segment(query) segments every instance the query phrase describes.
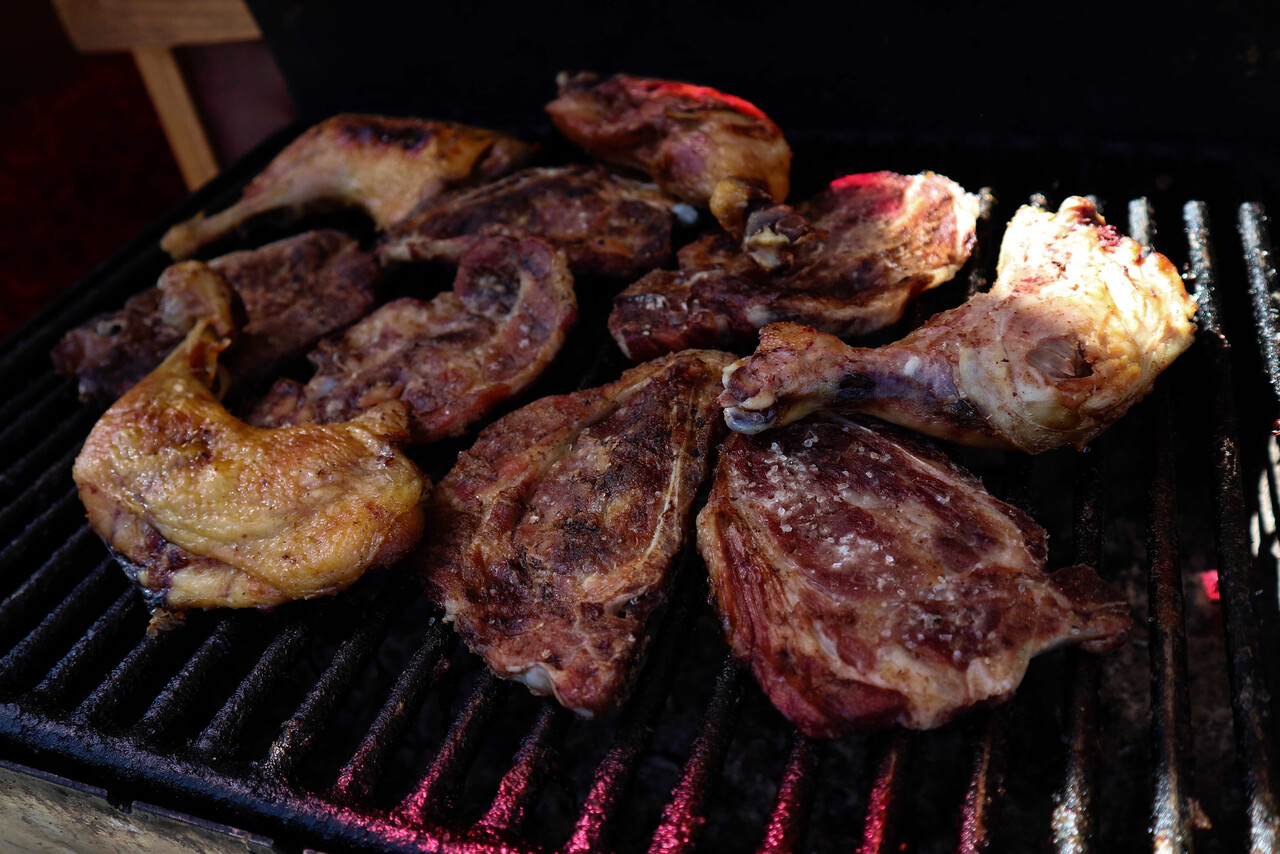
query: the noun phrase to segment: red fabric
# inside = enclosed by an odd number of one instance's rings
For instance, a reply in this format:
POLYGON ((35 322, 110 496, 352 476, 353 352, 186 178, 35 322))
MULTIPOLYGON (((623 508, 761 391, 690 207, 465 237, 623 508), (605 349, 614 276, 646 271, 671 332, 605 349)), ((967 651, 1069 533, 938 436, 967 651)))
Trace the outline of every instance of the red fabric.
POLYGON ((55 86, 0 101, 0 339, 42 307, 52 301, 137 232, 185 196, 185 188, 153 108, 130 56, 124 55, 81 57, 74 74, 55 86))

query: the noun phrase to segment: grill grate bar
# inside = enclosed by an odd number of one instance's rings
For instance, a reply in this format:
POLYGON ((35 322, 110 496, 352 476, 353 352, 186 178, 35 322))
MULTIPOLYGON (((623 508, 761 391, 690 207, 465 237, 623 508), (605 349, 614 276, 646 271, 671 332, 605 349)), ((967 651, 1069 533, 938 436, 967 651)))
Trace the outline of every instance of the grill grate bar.
MULTIPOLYGON (((1157 387, 1146 409, 1155 415, 1147 469, 1148 479, 1147 559, 1149 570, 1148 578, 1151 732, 1155 787, 1152 793, 1150 832, 1154 850, 1187 852, 1192 850, 1191 817, 1192 778, 1190 772, 1191 741, 1190 704, 1182 591, 1182 574, 1178 551, 1175 464, 1173 459, 1170 396, 1167 383, 1157 387)), ((1155 236, 1149 207, 1144 200, 1130 204, 1130 222, 1136 239, 1149 249, 1155 236)))
POLYGON ((1203 335, 1221 337, 1222 329, 1216 290, 1215 273, 1217 266, 1216 251, 1211 240, 1208 208, 1203 202, 1191 201, 1183 206, 1183 217, 1188 245, 1188 272, 1184 280, 1197 302, 1196 322, 1199 330, 1203 335))
POLYGON ((702 565, 691 560, 688 548, 684 554, 671 605, 648 662, 634 690, 631 701, 623 708, 614 742, 597 767, 595 778, 581 810, 573 834, 564 847, 564 854, 584 854, 602 849, 618 817, 627 790, 635 773, 640 758, 650 742, 657 719, 662 710, 676 668, 677 652, 685 647, 692 628, 692 610, 705 589, 705 572, 693 572, 702 565))
POLYGON ((743 690, 741 668, 730 655, 723 666, 682 776, 663 812, 662 819, 652 838, 650 854, 670 854, 693 851, 708 816, 710 791, 718 779, 721 771, 743 690))
POLYGON ((32 408, 54 397, 73 397, 73 380, 56 378, 52 367, 46 366, 40 376, 32 376, 25 387, 14 393, 0 407, 0 424, 8 425, 0 433, 0 449, 8 448, 12 444, 19 444, 9 437, 16 434, 15 426, 32 408))
MULTIPOLYGON (((139 685, 155 667, 156 657, 179 642, 187 631, 187 627, 181 626, 154 634, 144 634, 142 638, 109 675, 73 713, 77 720, 100 726, 116 721, 123 704, 137 696, 139 685)), ((136 591, 130 590, 126 592, 136 596, 136 591)))
POLYGON ((536 803, 545 770, 554 762, 571 718, 570 713, 556 702, 548 700, 543 705, 533 726, 522 741, 510 768, 503 778, 490 808, 477 826, 500 832, 518 832, 529 812, 536 803))
MULTIPOLYGON (((1191 754, 1190 698, 1188 682, 1181 566, 1179 561, 1176 522, 1176 482, 1170 430, 1162 426, 1152 431, 1152 459, 1149 465, 1147 546, 1150 571, 1148 584, 1151 676, 1151 728, 1155 783, 1150 824, 1154 850, 1187 852, 1192 850, 1191 823, 1191 776, 1188 758, 1191 754)), ((1158 425, 1173 424, 1167 387, 1159 386, 1148 406, 1158 425)))
POLYGON ((244 623, 236 616, 223 617, 202 644, 157 696, 140 720, 137 726, 140 736, 151 743, 161 741, 174 723, 188 715, 191 702, 206 682, 210 673, 231 653, 232 648, 244 633, 244 623))
MULTIPOLYGON (((1094 850, 1096 827, 1094 800, 1100 759, 1097 734, 1099 667, 1095 657, 1071 648, 1065 655, 1069 677, 1070 695, 1066 710, 1066 741, 1068 749, 1062 787, 1055 793, 1051 824, 1056 851, 1080 854, 1094 850)), ((1073 560, 1101 569, 1101 530, 1100 526, 1102 486, 1101 461, 1106 444, 1104 436, 1091 445, 1077 472, 1072 535, 1073 560)), ((1143 209, 1130 205, 1130 227, 1140 226, 1143 209)), ((1144 244, 1146 235, 1133 234, 1136 239, 1144 244)))
POLYGON ((51 369, 46 368, 45 372, 20 391, 13 395, 0 409, 0 424, 6 425, 0 432, 0 454, 16 456, 30 441, 33 435, 43 435, 47 433, 49 424, 48 417, 51 410, 69 410, 76 404, 74 380, 54 378, 51 369))
POLYGON ((90 410, 81 409, 74 412, 71 417, 59 420, 58 426, 50 432, 46 429, 41 440, 26 454, 0 474, 0 499, 16 502, 15 496, 28 484, 39 477, 40 472, 49 470, 53 464, 49 461, 62 450, 57 465, 65 468, 56 469, 60 473, 70 468, 70 462, 78 452, 82 438, 97 419, 96 414, 90 410))
MULTIPOLYGON (((970 776, 960 814, 957 851, 966 854, 984 851, 991 845, 998 804, 998 795, 1003 791, 1009 712, 1009 702, 985 713, 983 726, 974 729, 975 739, 970 776)), ((1001 498, 1011 504, 1030 513, 1030 485, 1034 466, 1032 458, 1020 455, 1008 461, 1001 472, 1003 484, 1001 498)))
MULTIPOLYGON (((1247 803, 1245 819, 1252 851, 1280 850, 1280 817, 1272 777, 1273 746, 1271 741, 1270 695, 1257 663, 1260 659, 1257 622, 1251 599, 1250 548, 1236 431, 1236 406, 1233 393, 1229 341, 1207 325, 1198 336, 1198 349, 1216 382, 1210 383, 1208 409, 1213 431, 1210 459, 1214 486, 1215 530, 1219 563, 1219 588, 1230 667, 1233 717, 1247 803)), ((1207 317, 1217 318, 1217 289, 1207 211, 1202 203, 1189 202, 1183 212, 1190 233, 1197 300, 1201 306, 1212 305, 1207 317)))
POLYGON ((287 674, 289 665, 300 655, 310 637, 314 624, 328 613, 330 602, 320 602, 280 630, 229 698, 195 742, 196 749, 207 756, 216 759, 232 752, 249 718, 261 703, 287 674))
POLYGON ((1280 398, 1280 311, 1276 303, 1277 274, 1272 259, 1271 243, 1268 228, 1269 221, 1263 206, 1257 203, 1244 203, 1238 209, 1239 225, 1249 283, 1249 290, 1255 323, 1258 329, 1261 352, 1273 393, 1280 398))
POLYGON ((479 682, 462 711, 456 716, 436 756, 417 788, 403 803, 397 812, 402 819, 417 826, 432 825, 439 826, 448 822, 456 805, 457 795, 493 718, 509 697, 512 683, 500 679, 485 668, 479 682))
POLYGON ((396 744, 432 687, 437 684, 444 668, 450 666, 447 657, 456 644, 457 635, 441 622, 436 622, 432 627, 411 660, 402 671, 382 708, 361 744, 340 774, 334 790, 335 797, 347 800, 362 800, 370 797, 374 781, 379 774, 385 756, 396 744))
POLYGON ((56 586, 65 582, 64 574, 77 568, 78 552, 96 540, 88 526, 81 526, 67 542, 54 551, 46 561, 13 592, 0 603, 0 649, 4 648, 14 640, 23 616, 33 612, 43 599, 47 597, 56 586))
POLYGON ((799 850, 803 843, 812 806, 816 780, 817 761, 811 741, 795 730, 791 748, 766 830, 757 854, 786 854, 799 850))
POLYGON ((25 489, 0 511, 0 538, 19 531, 23 523, 42 508, 46 507, 65 489, 75 459, 79 452, 79 447, 74 447, 65 452, 63 456, 48 466, 42 473, 35 477, 25 489))
POLYGON ((298 762, 310 749, 352 684, 359 676, 387 633, 394 618, 406 607, 408 599, 399 580, 394 580, 381 591, 364 615, 353 622, 358 628, 341 644, 330 663, 292 718, 285 722, 280 735, 270 747, 264 765, 265 770, 274 777, 282 779, 290 775, 298 762))
POLYGON ((136 593, 131 589, 125 589, 105 612, 33 690, 33 696, 50 707, 62 706, 74 685, 101 665, 102 659, 121 626, 139 610, 140 606, 136 593))
POLYGON ((914 735, 902 729, 895 729, 889 737, 877 766, 875 781, 869 794, 862 840, 857 850, 859 854, 886 854, 896 849, 897 835, 904 803, 908 771, 914 746, 914 735))
POLYGON ((28 556, 35 547, 37 542, 51 530, 59 518, 80 508, 78 493, 73 487, 55 501, 51 506, 27 524, 20 534, 12 539, 0 552, 0 581, 9 569, 28 556))
POLYGON ((1007 757, 1006 740, 1009 724, 1010 703, 1006 703, 984 714, 984 723, 974 731, 981 734, 976 742, 971 773, 962 808, 958 850, 959 854, 979 854, 991 847, 998 802, 998 795, 1003 790, 1007 757))
POLYGON ((39 625, 8 652, 0 661, 0 692, 9 693, 22 681, 29 677, 55 648, 61 648, 56 639, 87 611, 100 601, 116 571, 113 559, 103 561, 67 595, 65 599, 41 621, 39 625))

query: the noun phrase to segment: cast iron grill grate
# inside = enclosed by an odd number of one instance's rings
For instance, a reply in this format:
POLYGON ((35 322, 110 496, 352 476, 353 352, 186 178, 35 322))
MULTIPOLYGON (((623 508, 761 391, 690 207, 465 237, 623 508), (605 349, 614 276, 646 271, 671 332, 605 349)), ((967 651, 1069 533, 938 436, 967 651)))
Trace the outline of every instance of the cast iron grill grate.
MULTIPOLYGON (((976 256, 962 277, 971 293, 990 284, 1003 222, 1034 191, 1095 192, 1112 221, 1181 264, 1200 304, 1198 341, 1139 408, 1085 453, 1057 452, 1035 459, 969 459, 1002 496, 1029 509, 1053 534, 1053 565, 1088 561, 1128 592, 1138 618, 1132 644, 1107 659, 1066 651, 1037 659, 1017 697, 932 733, 889 732, 819 744, 794 733, 728 656, 708 608, 699 560, 690 553, 633 699, 616 718, 588 723, 489 675, 405 579, 390 571, 370 576, 338 598, 282 607, 272 614, 196 614, 175 630, 149 637, 144 605, 86 526, 70 477, 71 463, 99 410, 77 403, 74 385, 49 369, 47 352, 66 329, 153 283, 166 262, 154 244, 160 229, 200 208, 225 205, 273 151, 268 148, 229 171, 0 347, 0 758, 104 788, 118 803, 147 802, 270 837, 282 850, 615 851, 1105 851, 1280 851, 1269 685, 1275 678, 1277 532, 1280 452, 1268 428, 1280 412, 1275 273, 1263 205, 1239 203, 1221 168, 1130 147, 1098 152, 1007 143, 907 145, 893 137, 862 136, 797 143, 799 190, 859 167, 943 171, 967 186, 993 186, 976 256), (1168 185, 1209 200, 1182 203, 1168 185)), ((623 367, 603 333, 602 300, 540 394, 599 384, 623 367)), ((927 295, 914 322, 962 297, 954 287, 927 295)), ((430 451, 431 475, 444 473, 457 447, 430 451)))

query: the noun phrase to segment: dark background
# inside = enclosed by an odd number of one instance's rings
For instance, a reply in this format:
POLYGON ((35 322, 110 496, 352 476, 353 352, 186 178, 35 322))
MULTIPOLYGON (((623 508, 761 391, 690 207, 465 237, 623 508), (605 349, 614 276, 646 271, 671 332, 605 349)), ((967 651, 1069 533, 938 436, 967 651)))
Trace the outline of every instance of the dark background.
POLYGON ((756 103, 785 129, 867 129, 961 136, 1013 132, 1048 137, 1104 138, 1255 147, 1280 140, 1280 17, 1275 3, 1208 2, 1147 4, 895 2, 836 6, 753 2, 712 5, 692 3, 427 3, 248 0, 303 115, 317 117, 345 109, 408 111, 478 123, 524 127, 541 120, 541 105, 553 96, 556 71, 587 69, 686 79, 723 89, 756 103))

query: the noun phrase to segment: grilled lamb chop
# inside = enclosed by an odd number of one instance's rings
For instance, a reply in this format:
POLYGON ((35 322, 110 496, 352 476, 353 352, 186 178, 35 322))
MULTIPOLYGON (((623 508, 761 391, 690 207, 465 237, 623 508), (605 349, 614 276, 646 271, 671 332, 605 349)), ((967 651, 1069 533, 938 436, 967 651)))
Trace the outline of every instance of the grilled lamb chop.
POLYGON ((1120 644, 1131 622, 1126 603, 1088 567, 1076 566, 1045 574, 1046 534, 1024 513, 991 497, 977 480, 924 441, 875 420, 825 413, 760 436, 733 435, 722 447, 708 503, 698 517, 698 545, 710 571, 717 605, 733 654, 749 664, 772 703, 808 736, 828 739, 858 729, 895 723, 914 729, 935 728, 974 704, 1007 698, 1017 688, 1032 655, 1070 642, 1098 652, 1120 644))
POLYGON ((312 126, 289 145, 246 187, 239 202, 207 218, 201 215, 168 230, 160 246, 176 259, 189 258, 201 247, 232 233, 253 216, 278 209, 294 217, 312 210, 346 206, 363 207, 380 230, 408 215, 416 205, 452 187, 491 180, 521 166, 532 155, 533 147, 504 134, 450 122, 344 113, 312 126))
POLYGON ((936 317, 897 343, 875 349, 853 348, 812 328, 784 323, 764 328, 756 354, 738 363, 725 379, 726 420, 734 430, 751 433, 796 420, 824 407, 863 412, 955 443, 1038 452, 1068 444, 1081 448, 1113 423, 1149 391, 1154 380, 1193 341, 1195 306, 1174 266, 1158 252, 1143 256, 1140 245, 1107 226, 1090 201, 1072 196, 1054 213, 1023 206, 1012 219, 1001 247, 997 279, 990 291, 936 317))
POLYGON ((558 80, 559 97, 545 107, 555 125, 568 139, 599 160, 649 174, 666 193, 699 206, 711 204, 722 181, 733 182, 719 189, 720 197, 712 207, 713 213, 737 237, 742 236, 747 198, 738 191, 744 186, 756 188, 763 197, 778 203, 784 201, 789 191, 791 152, 779 128, 762 112, 747 101, 704 86, 618 74, 603 81, 596 74, 584 72, 571 76, 563 73, 558 80))
POLYGON ((252 424, 269 427, 302 423, 330 423, 349 419, 384 401, 398 399, 409 407, 412 442, 420 444, 459 434, 501 402, 519 393, 540 375, 559 350, 577 314, 573 283, 564 253, 539 238, 488 236, 476 240, 461 258, 453 289, 425 302, 408 296, 384 305, 337 338, 324 341, 309 356, 317 371, 305 386, 291 380, 280 380, 246 419, 252 424))
POLYGON ((596 275, 633 279, 671 259, 671 235, 674 201, 649 184, 618 176, 600 167, 574 165, 563 167, 527 169, 481 187, 446 193, 391 229, 380 245, 379 256, 385 260, 406 261, 446 260, 453 263, 480 235, 496 229, 540 235, 565 251, 574 276, 596 275))
MULTIPOLYGON (((751 260, 725 235, 709 235, 680 250, 678 271, 655 270, 619 294, 608 322, 611 333, 628 356, 636 360, 687 347, 727 347, 753 340, 759 327, 780 320, 798 321, 840 336, 863 335, 899 320, 908 302, 924 290, 950 280, 967 260, 974 242, 979 200, 945 177, 931 173, 909 176, 880 172, 843 177, 797 208, 800 215, 827 234, 824 240, 796 244, 793 262, 785 273, 769 274, 751 260)), ((761 229, 787 230, 785 211, 763 210, 761 216, 778 218, 760 222, 761 229)))
POLYGON ((407 436, 407 417, 402 404, 391 402, 344 424, 259 430, 235 419, 218 402, 218 357, 233 332, 228 289, 203 263, 187 261, 172 274, 191 278, 187 292, 204 303, 201 318, 167 359, 111 407, 94 426, 72 471, 92 527, 103 537, 154 608, 170 612, 213 607, 270 607, 285 601, 331 594, 353 583, 367 568, 393 563, 416 543, 422 532, 421 498, 428 485, 415 466, 392 445, 407 436))
MULTIPOLYGON (((372 306, 381 271, 372 255, 360 251, 355 240, 338 231, 311 231, 251 250, 229 253, 207 263, 233 289, 245 316, 244 326, 220 361, 240 381, 270 376, 284 360, 305 352, 323 336, 343 328, 365 315, 372 306)), ((185 309, 183 289, 192 281, 178 264, 162 273, 157 287, 130 298, 122 311, 102 315, 67 333, 51 354, 56 368, 64 374, 78 376, 81 399, 115 400, 155 368, 182 340, 198 318, 185 309)))
POLYGON ((498 676, 523 682, 537 694, 549 694, 583 717, 594 717, 621 704, 641 663, 651 614, 661 605, 672 582, 672 562, 689 532, 691 502, 708 469, 710 451, 723 431, 714 404, 719 374, 733 356, 713 351, 686 351, 630 369, 612 384, 578 393, 541 399, 506 416, 484 430, 437 489, 427 511, 429 523, 438 534, 413 559, 433 596, 468 644, 498 676))

